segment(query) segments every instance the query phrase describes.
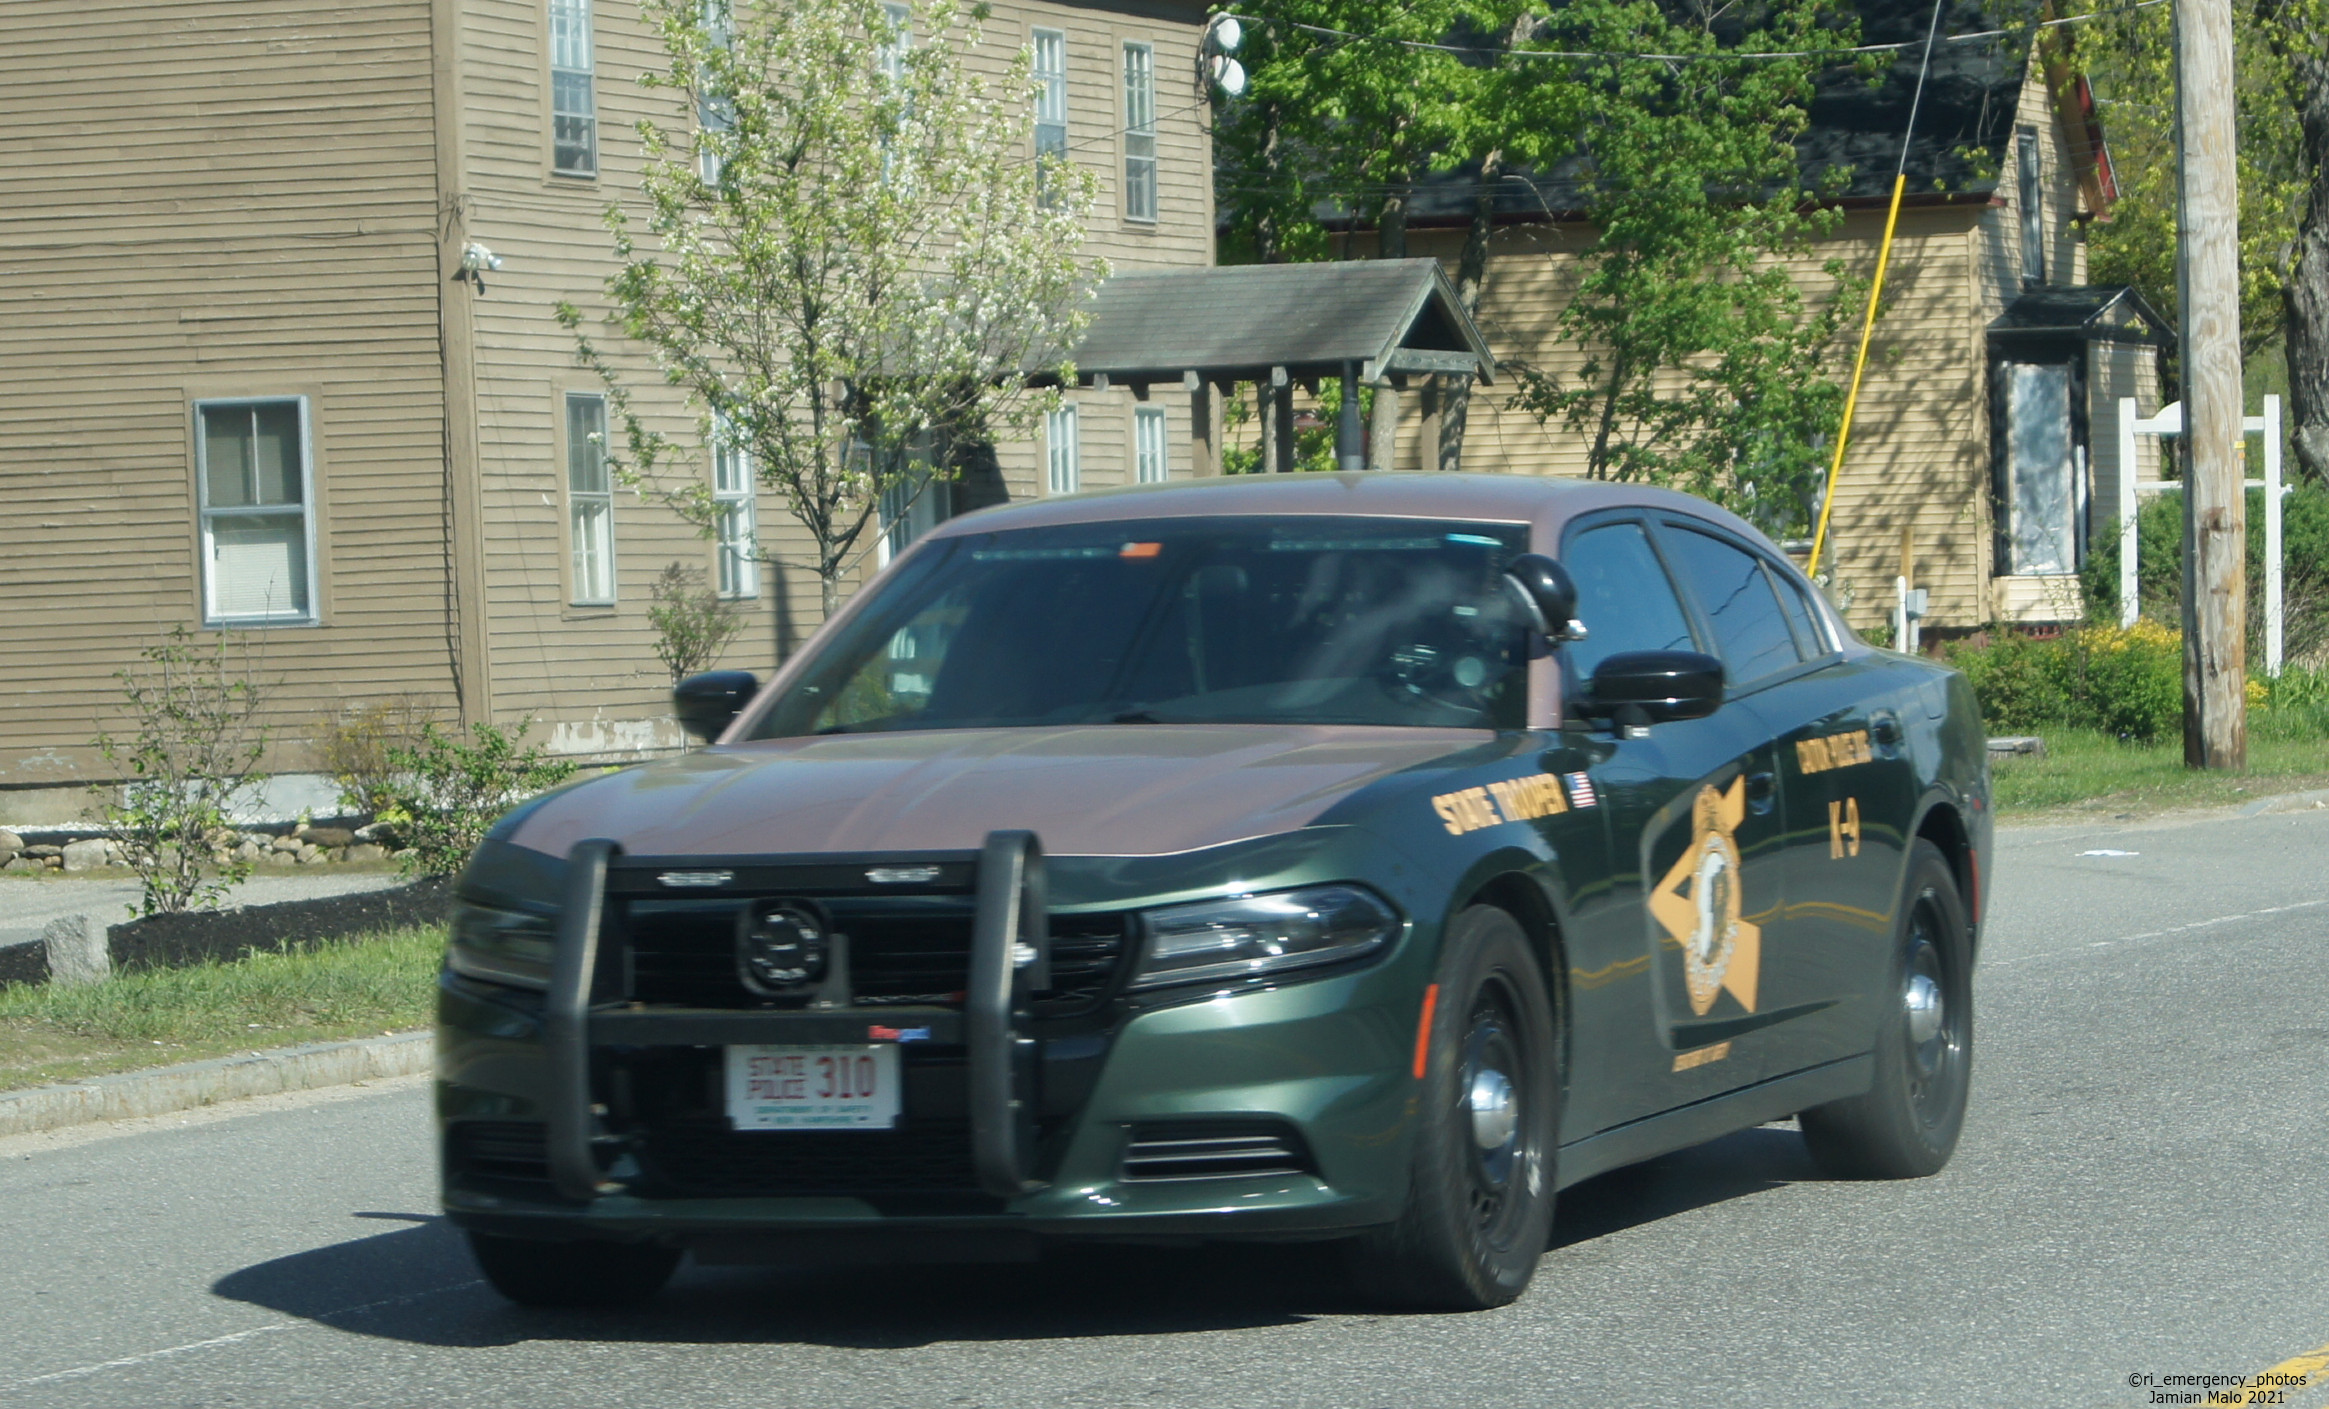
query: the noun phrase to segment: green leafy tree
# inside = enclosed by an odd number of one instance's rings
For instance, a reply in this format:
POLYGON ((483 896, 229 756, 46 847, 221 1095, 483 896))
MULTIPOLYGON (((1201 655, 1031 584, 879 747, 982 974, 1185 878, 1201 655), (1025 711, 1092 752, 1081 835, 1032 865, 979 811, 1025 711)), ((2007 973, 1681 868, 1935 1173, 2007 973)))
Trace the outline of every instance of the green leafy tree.
POLYGON ((109 766, 130 776, 118 797, 106 800, 101 812, 122 843, 143 890, 134 914, 146 915, 215 908, 231 887, 248 877, 252 863, 228 853, 224 860, 210 860, 212 838, 227 826, 237 801, 266 780, 258 768, 266 747, 256 662, 247 646, 221 631, 206 649, 185 626, 174 626, 158 641, 141 649, 139 665, 116 672, 131 726, 126 736, 102 731, 94 742, 109 766))
MULTIPOLYGON (((2329 57, 2321 38, 2329 29, 2329 4, 2322 0, 2238 0, 2234 13, 2242 344, 2248 357, 2282 344, 2289 367, 2291 438, 2302 473, 2329 483, 2329 169, 2329 57)), ((2074 56, 2098 92, 2119 194, 2110 219, 2090 231, 2089 275, 2095 282, 2132 284, 2163 311, 2178 307, 2174 83, 2171 8, 2090 5, 2094 20, 2081 26, 2074 56)), ((2072 55, 2067 40, 2048 40, 2065 61, 2072 55)))
POLYGON ((1805 185, 1793 143, 1804 127, 1814 77, 1855 40, 1856 28, 1821 0, 1774 3, 1743 24, 1731 11, 1589 0, 1559 8, 1534 37, 1544 47, 1611 56, 1579 61, 1571 73, 1592 95, 1574 157, 1574 203, 1593 224, 1577 288, 1556 326, 1586 351, 1577 369, 1519 366, 1514 405, 1585 436, 1589 476, 1674 485, 1721 500, 1775 531, 1793 531, 1805 522, 1841 406, 1836 332, 1855 309, 1854 282, 1838 260, 1826 264, 1830 298, 1808 300, 1784 260, 1836 225, 1842 213, 1805 185), (1755 51, 1804 53, 1792 59, 1738 59, 1728 54, 1755 51), (1619 56, 1643 52, 1688 56, 1672 63, 1619 56))
POLYGON ((1084 322, 1081 295, 1107 271, 1078 255, 1095 183, 1071 162, 1033 162, 1030 58, 1021 51, 992 84, 975 73, 985 11, 934 0, 895 23, 877 0, 736 0, 731 12, 694 0, 643 0, 643 15, 662 37, 667 63, 641 81, 685 99, 682 117, 643 123, 643 230, 617 205, 605 217, 623 268, 607 282, 615 342, 641 352, 699 414, 694 439, 668 435, 634 401, 615 352, 584 335, 580 308, 559 306, 582 363, 601 374, 623 434, 609 458, 624 483, 663 502, 709 535, 720 515, 704 473, 715 446, 736 451, 806 528, 828 615, 886 494, 894 501, 989 455, 995 438, 1030 429, 1050 399, 1026 386, 1030 371, 1059 371, 1084 322))

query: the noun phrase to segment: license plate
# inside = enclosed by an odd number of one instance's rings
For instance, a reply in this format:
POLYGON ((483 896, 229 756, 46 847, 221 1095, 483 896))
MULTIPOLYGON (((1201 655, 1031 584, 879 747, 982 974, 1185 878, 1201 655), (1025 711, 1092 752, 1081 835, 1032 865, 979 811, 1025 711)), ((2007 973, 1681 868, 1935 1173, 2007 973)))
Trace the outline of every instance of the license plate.
POLYGON ((891 1129, 895 1127, 900 1109, 900 1063, 896 1045, 732 1046, 725 1048, 727 1109, 733 1128, 743 1130, 891 1129))

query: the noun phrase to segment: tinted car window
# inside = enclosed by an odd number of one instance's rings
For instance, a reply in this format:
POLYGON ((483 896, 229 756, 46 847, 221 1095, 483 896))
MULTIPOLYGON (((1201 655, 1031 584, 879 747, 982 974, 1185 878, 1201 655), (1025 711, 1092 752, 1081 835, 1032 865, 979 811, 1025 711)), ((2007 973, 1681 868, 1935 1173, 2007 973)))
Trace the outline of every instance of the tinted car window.
POLYGON ((1747 684, 1800 661, 1794 638, 1766 573, 1756 557, 1717 538, 1677 526, 1665 536, 1681 576, 1690 584, 1712 628, 1732 682, 1747 684))
POLYGON ((1782 573, 1774 571, 1771 575, 1777 587, 1784 611, 1797 634, 1799 647, 1807 658, 1825 655, 1829 649, 1826 638, 1819 626, 1816 614, 1799 585, 1782 573))
POLYGON ((1263 723, 1519 728, 1524 715, 1526 639, 1501 571, 1526 545, 1525 528, 1369 517, 1280 519, 1220 517, 1048 526, 951 537, 931 543, 889 578, 754 729, 755 738, 825 733, 1096 724, 1263 723))
POLYGON ((1596 666, 1611 655, 1629 651, 1697 649, 1675 591, 1641 524, 1619 521, 1591 528, 1572 537, 1561 557, 1578 590, 1578 615, 1588 631, 1586 639, 1565 645, 1562 652, 1580 680, 1589 679, 1596 666))

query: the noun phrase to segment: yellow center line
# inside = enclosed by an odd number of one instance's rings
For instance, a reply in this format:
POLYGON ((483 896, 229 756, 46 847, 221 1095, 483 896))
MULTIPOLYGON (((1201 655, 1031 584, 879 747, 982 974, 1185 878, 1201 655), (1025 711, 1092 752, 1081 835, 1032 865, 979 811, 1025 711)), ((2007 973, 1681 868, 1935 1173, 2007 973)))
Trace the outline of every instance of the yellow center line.
POLYGON ((2304 1381, 2303 1388, 2316 1389, 2322 1385, 2322 1371, 2329 1366, 2329 1342, 2285 1360, 2258 1374, 2247 1376, 2248 1386, 2269 1390, 2275 1388, 2294 1390, 2300 1388, 2294 1381, 2301 1376, 2304 1381))

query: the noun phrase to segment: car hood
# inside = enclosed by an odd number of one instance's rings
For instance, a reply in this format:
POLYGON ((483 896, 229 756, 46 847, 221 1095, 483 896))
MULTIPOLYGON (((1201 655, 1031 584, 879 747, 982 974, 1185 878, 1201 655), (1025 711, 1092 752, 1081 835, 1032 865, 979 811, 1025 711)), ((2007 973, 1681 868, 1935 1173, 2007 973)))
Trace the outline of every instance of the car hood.
POLYGON ((1494 737, 1486 731, 1332 726, 1198 725, 1110 725, 1066 728, 896 732, 783 739, 710 749, 621 772, 550 796, 521 818, 506 840, 557 857, 585 838, 610 837, 632 854, 667 856, 974 850, 993 829, 1028 829, 1055 855, 1162 855, 1301 828, 1355 791, 1391 774, 1478 746, 1494 737))

